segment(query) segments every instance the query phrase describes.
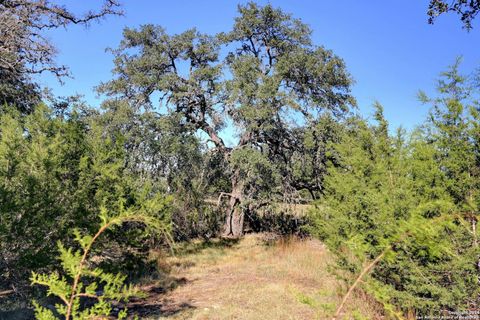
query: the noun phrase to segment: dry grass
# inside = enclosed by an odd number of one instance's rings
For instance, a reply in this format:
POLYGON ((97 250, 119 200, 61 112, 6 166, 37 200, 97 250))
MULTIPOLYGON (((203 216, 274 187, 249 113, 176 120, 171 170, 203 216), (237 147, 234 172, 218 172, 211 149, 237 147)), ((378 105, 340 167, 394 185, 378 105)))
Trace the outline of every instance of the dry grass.
MULTIPOLYGON (((282 239, 271 245, 266 245, 262 235, 249 235, 237 243, 214 242, 207 244, 198 242, 182 248, 177 256, 168 258, 167 262, 171 269, 171 275, 181 280, 176 288, 166 293, 153 291, 146 300, 140 301, 136 305, 157 305, 161 312, 149 318, 163 319, 246 319, 278 320, 285 319, 329 319, 333 313, 346 289, 326 270, 331 260, 329 253, 319 241, 314 240, 282 239)), ((366 297, 356 294, 349 303, 343 319, 380 319, 379 314, 375 312, 375 304, 366 297)))

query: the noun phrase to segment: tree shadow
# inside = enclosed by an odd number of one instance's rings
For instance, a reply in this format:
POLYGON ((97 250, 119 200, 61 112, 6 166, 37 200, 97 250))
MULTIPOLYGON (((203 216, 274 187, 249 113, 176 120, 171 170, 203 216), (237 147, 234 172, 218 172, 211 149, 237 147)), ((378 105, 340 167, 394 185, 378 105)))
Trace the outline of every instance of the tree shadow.
MULTIPOLYGON (((126 304, 129 314, 138 316, 140 319, 150 317, 169 317, 180 313, 190 314, 196 307, 187 301, 177 301, 169 297, 168 293, 181 286, 185 285, 191 281, 183 277, 174 277, 166 270, 163 272, 158 269, 158 273, 151 279, 152 283, 142 286, 142 290, 146 295, 146 297, 133 299, 126 304)), ((231 248, 238 244, 239 240, 225 238, 227 239, 215 239, 178 243, 174 249, 174 256, 182 258, 178 261, 172 263, 178 267, 187 268, 195 266, 196 262, 188 257, 213 254, 217 256, 225 255, 227 249, 231 248), (210 250, 211 252, 205 253, 210 250)), ((0 320, 25 320, 34 319, 34 314, 32 309, 24 308, 20 308, 10 311, 0 311, 0 320)), ((126 306, 120 303, 113 306, 116 314, 126 306)))
POLYGON ((134 317, 136 316, 141 319, 143 318, 160 317, 168 317, 173 316, 177 314, 192 311, 197 307, 185 302, 179 304, 165 300, 161 301, 163 302, 144 303, 140 305, 136 305, 129 308, 129 313, 134 317))
POLYGON ((27 320, 34 319, 34 313, 32 309, 22 308, 21 308, 9 311, 0 311, 0 320, 27 320))
MULTIPOLYGON (((172 277, 170 268, 167 265, 164 272, 160 272, 159 277, 151 284, 142 287, 142 291, 146 293, 147 297, 134 299, 126 305, 129 310, 129 314, 136 315, 140 318, 155 317, 169 317, 180 313, 184 316, 188 316, 196 307, 190 301, 186 301, 182 299, 175 299, 168 293, 195 280, 189 280, 184 277, 172 277)), ((226 254, 227 249, 231 248, 240 242, 236 239, 209 239, 211 240, 194 241, 177 243, 174 249, 173 256, 176 258, 169 262, 170 267, 174 267, 178 270, 185 270, 196 265, 199 260, 214 258, 226 254)), ((180 275, 184 272, 180 271, 180 275)))
MULTIPOLYGON (((170 277, 168 286, 164 283, 159 283, 142 288, 143 293, 146 294, 146 297, 132 299, 128 302, 127 306, 129 313, 133 316, 138 316, 139 318, 154 317, 161 317, 172 316, 181 312, 195 309, 195 307, 189 303, 185 302, 176 302, 171 299, 167 298, 167 293, 174 290, 180 286, 186 285, 189 281, 185 278, 176 278, 170 277)), ((122 306, 118 305, 118 309, 121 310, 122 306)))

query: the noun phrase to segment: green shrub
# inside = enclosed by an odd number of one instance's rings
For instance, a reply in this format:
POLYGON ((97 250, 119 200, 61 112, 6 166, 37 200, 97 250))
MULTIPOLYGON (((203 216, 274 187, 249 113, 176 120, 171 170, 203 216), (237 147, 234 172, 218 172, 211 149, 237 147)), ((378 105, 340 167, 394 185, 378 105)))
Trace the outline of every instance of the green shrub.
POLYGON ((376 125, 358 118, 353 118, 346 121, 339 143, 333 146, 338 154, 339 163, 330 163, 325 183, 324 195, 311 214, 312 223, 311 232, 322 239, 337 256, 336 268, 343 271, 344 279, 350 286, 373 260, 377 262, 358 284, 362 289, 367 291, 384 305, 385 311, 393 317, 409 314, 420 316, 438 315, 447 310, 465 310, 479 305, 479 274, 477 265, 479 253, 476 226, 479 212, 480 196, 479 138, 478 111, 468 107, 470 103, 463 78, 457 74, 457 66, 453 66, 439 83, 440 98, 429 100, 433 105, 429 120, 412 134, 408 142, 400 130, 396 137, 390 134, 380 106, 375 113, 376 125))
MULTIPOLYGON (((107 210, 102 210, 100 214, 101 223, 97 232, 93 235, 84 235, 76 228, 75 233, 75 240, 80 245, 80 250, 64 247, 59 241, 58 245, 63 273, 54 272, 49 274, 40 274, 33 272, 31 278, 31 283, 47 287, 47 295, 56 297, 61 301, 55 305, 55 310, 48 309, 34 301, 36 319, 40 320, 61 319, 89 319, 99 316, 109 316, 112 312, 112 303, 125 302, 131 297, 141 295, 138 289, 125 283, 125 275, 108 273, 97 267, 93 267, 89 260, 93 245, 104 232, 127 221, 141 222, 154 232, 160 232, 169 238, 169 227, 164 223, 166 222, 151 216, 148 211, 144 208, 139 210, 130 209, 122 210, 120 214, 113 216, 108 215, 107 210), (89 305, 82 303, 82 299, 89 299, 94 300, 93 304, 89 305)), ((166 202, 156 203, 152 202, 147 205, 148 209, 154 207, 161 210, 167 210, 166 202)), ((118 319, 125 318, 127 314, 126 308, 118 313, 118 319)))

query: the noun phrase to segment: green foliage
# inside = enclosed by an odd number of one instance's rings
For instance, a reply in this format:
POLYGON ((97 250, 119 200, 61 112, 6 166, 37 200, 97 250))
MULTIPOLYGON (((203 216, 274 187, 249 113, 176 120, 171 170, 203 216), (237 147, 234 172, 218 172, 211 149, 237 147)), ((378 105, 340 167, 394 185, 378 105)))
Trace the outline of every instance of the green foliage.
MULTIPOLYGON (((44 320, 53 319, 59 319, 58 315, 67 320, 72 319, 88 319, 101 316, 110 316, 112 312, 112 303, 126 301, 132 297, 141 295, 138 289, 125 283, 126 276, 119 274, 112 274, 92 265, 88 260, 94 243, 106 230, 120 225, 125 222, 130 221, 141 222, 154 232, 161 232, 168 237, 168 228, 163 221, 152 216, 152 209, 157 213, 163 211, 165 216, 168 209, 168 201, 152 201, 148 202, 138 209, 123 209, 116 215, 110 216, 105 208, 100 213, 101 224, 98 230, 93 236, 88 234, 83 235, 77 228, 74 232, 76 241, 80 247, 80 250, 65 247, 61 242, 57 243, 60 254, 60 260, 63 271, 62 275, 56 272, 49 274, 40 274, 33 272, 31 278, 31 283, 47 287, 47 296, 56 296, 62 303, 56 303, 54 312, 34 302, 36 318, 44 320), (91 305, 82 304, 82 299, 92 299, 96 302, 91 305)), ((118 315, 119 320, 125 318, 128 310, 124 309, 118 315)))
POLYGON ((382 253, 387 252, 362 286, 384 304, 385 310, 393 316, 413 312, 420 315, 438 314, 442 310, 462 310, 478 303, 478 250, 476 230, 479 198, 479 165, 476 148, 477 128, 475 101, 471 97, 471 90, 465 78, 458 74, 458 62, 442 75, 438 85, 439 97, 431 100, 422 94, 423 100, 433 105, 429 120, 406 141, 401 130, 394 137, 389 134, 388 125, 383 116, 381 106, 377 105, 375 115, 376 124, 370 125, 361 119, 353 118, 346 121, 341 137, 341 142, 333 146, 339 157, 338 164, 331 161, 328 175, 325 180, 325 196, 312 213, 314 224, 312 230, 330 246, 337 255, 337 265, 347 272, 346 282, 351 283, 364 267, 382 253))
POLYGON ((244 185, 244 192, 252 199, 266 198, 269 194, 277 192, 279 191, 274 189, 279 186, 279 181, 280 177, 276 169, 265 155, 255 148, 246 148, 238 149, 231 153, 230 163, 232 169, 237 171, 244 185))
MULTIPOLYGON (((3 106, 0 116, 0 284, 6 288, 12 283, 21 288, 31 271, 51 269, 57 241, 61 241, 70 247, 72 243, 71 230, 78 229, 89 234, 95 230, 97 213, 103 207, 112 212, 117 212, 125 208, 140 208, 153 217, 164 222, 162 230, 166 232, 171 230, 171 212, 164 210, 162 189, 157 187, 152 179, 132 172, 128 164, 128 153, 125 147, 127 138, 120 130, 103 127, 107 115, 98 114, 88 109, 74 109, 67 112, 61 117, 45 106, 40 105, 29 115, 22 115, 14 108, 3 106)), ((127 224, 124 231, 124 237, 118 238, 109 234, 106 239, 130 245, 141 242, 147 236, 139 234, 127 224)))
POLYGON ((24 117, 14 110, 5 106, 0 117, 0 177, 0 227, 2 231, 0 237, 0 246, 3 268, 2 277, 17 276, 20 270, 44 266, 48 261, 51 248, 74 222, 84 226, 89 224, 89 216, 84 213, 89 211, 79 199, 82 193, 78 191, 80 156, 88 150, 84 142, 85 132, 83 123, 72 117, 71 121, 64 121, 53 116, 52 112, 43 106, 39 106, 31 115, 24 117))

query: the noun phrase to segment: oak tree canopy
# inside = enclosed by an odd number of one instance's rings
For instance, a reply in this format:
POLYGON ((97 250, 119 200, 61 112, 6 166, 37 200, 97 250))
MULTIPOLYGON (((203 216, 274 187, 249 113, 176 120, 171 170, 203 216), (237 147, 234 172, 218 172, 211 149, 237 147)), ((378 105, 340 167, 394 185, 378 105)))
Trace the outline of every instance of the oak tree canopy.
POLYGON ((346 71, 344 62, 331 51, 313 44, 309 27, 301 21, 270 5, 260 6, 252 2, 238 7, 239 15, 234 22, 232 30, 212 35, 204 34, 194 28, 179 34, 169 35, 163 27, 149 24, 136 29, 125 29, 124 38, 117 49, 112 50, 115 56, 114 79, 101 85, 99 91, 111 97, 104 106, 113 106, 120 101, 126 102, 134 108, 157 108, 160 113, 179 115, 179 125, 204 133, 217 152, 221 153, 228 163, 231 189, 226 191, 230 199, 225 228, 225 235, 237 237, 243 233, 244 210, 246 203, 260 193, 262 187, 273 187, 291 179, 282 177, 289 172, 279 172, 276 162, 288 162, 292 159, 285 154, 299 149, 298 136, 305 128, 313 127, 325 113, 340 117, 356 103, 350 93, 351 77, 346 71), (233 147, 226 144, 219 132, 231 122, 238 133, 238 143, 233 147), (261 180, 273 182, 263 186, 257 185, 261 180), (160 97, 159 105, 155 104, 154 97, 160 97))

